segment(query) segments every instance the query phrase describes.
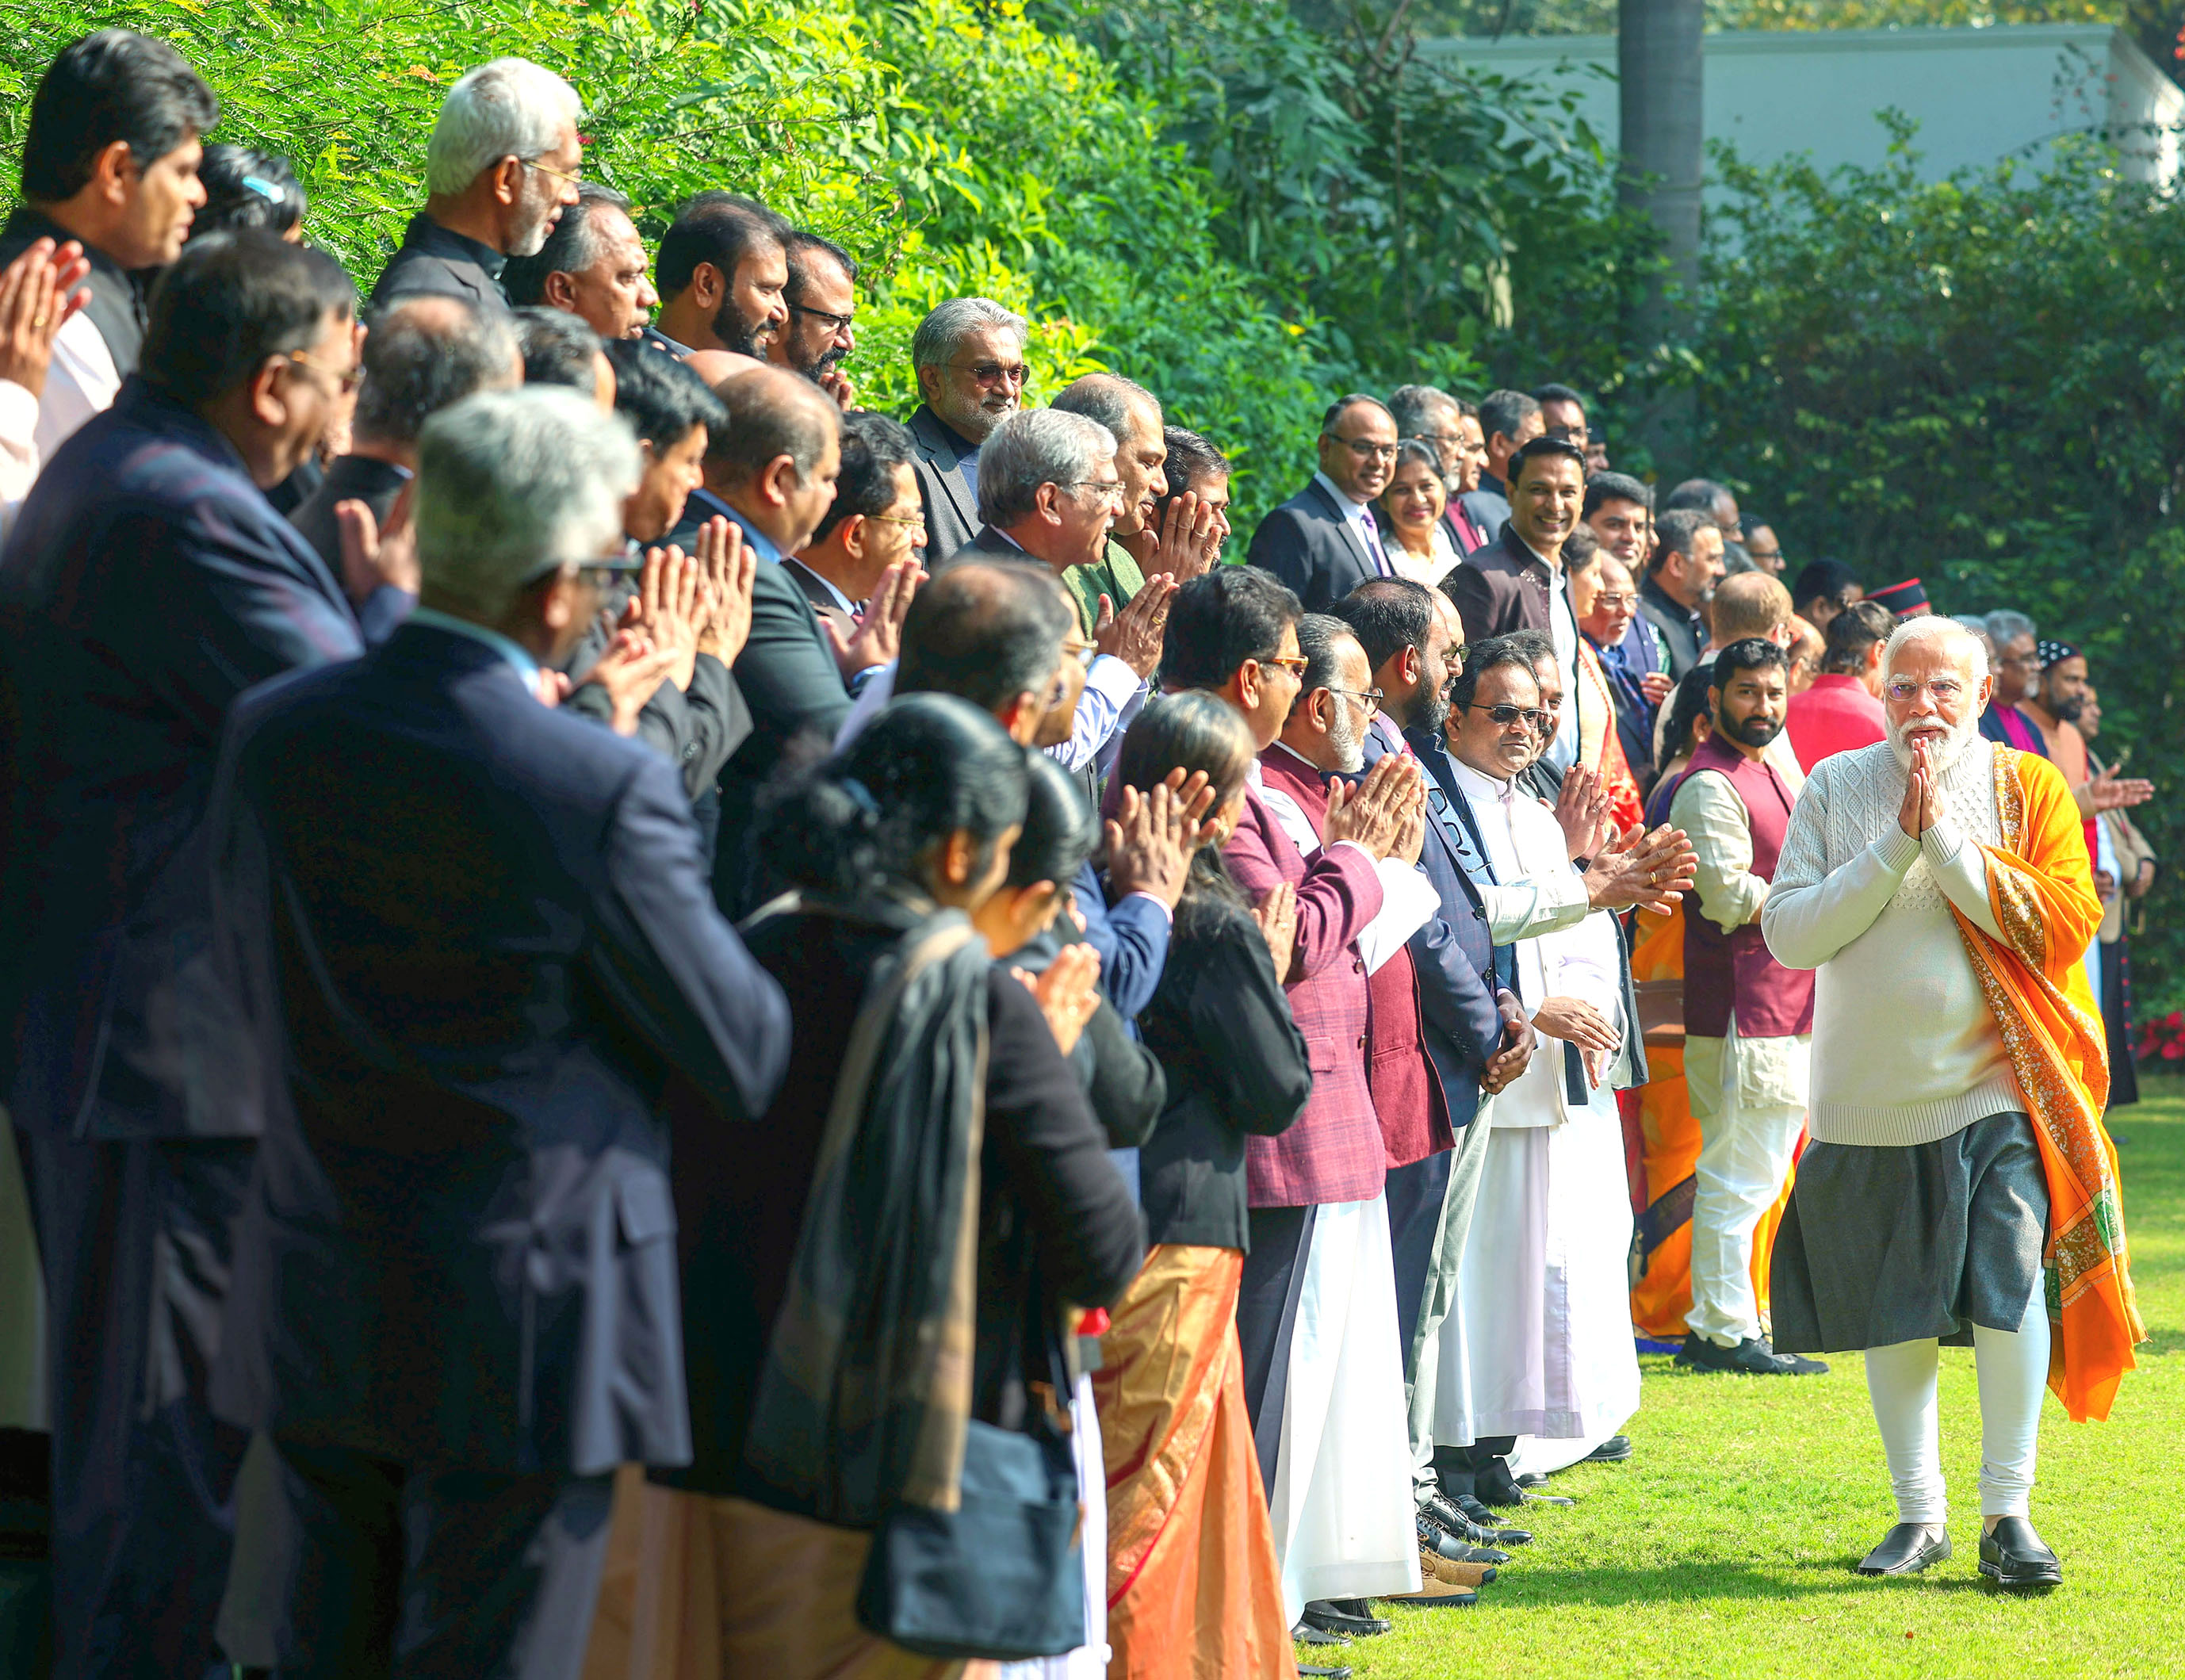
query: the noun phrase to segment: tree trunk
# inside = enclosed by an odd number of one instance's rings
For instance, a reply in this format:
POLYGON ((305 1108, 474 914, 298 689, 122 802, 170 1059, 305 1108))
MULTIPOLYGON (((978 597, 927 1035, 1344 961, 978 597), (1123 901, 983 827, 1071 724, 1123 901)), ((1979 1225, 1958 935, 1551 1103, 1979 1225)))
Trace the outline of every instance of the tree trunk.
MULTIPOLYGON (((1623 203, 1646 214, 1660 234, 1668 268, 1651 282, 1631 322, 1635 347, 1646 360, 1655 363, 1662 348, 1690 339, 1690 302, 1696 296, 1703 170, 1703 0, 1619 0, 1620 145, 1623 158, 1623 203)), ((1678 384, 1658 384, 1649 395, 1641 422, 1641 438, 1668 482, 1685 475, 1690 464, 1694 415, 1690 390, 1678 384)))

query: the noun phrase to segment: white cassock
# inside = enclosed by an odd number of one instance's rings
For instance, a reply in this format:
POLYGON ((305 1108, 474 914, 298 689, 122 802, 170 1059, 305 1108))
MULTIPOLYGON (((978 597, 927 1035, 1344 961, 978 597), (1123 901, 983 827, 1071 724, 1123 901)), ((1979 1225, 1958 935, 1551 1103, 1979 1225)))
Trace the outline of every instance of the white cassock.
MULTIPOLYGON (((1629 1320, 1627 1260, 1633 1229, 1618 1106, 1607 1076, 1578 1101, 1568 1091, 1563 1043, 1544 1035, 1524 1074, 1496 1097, 1476 1209, 1458 1272, 1455 1309, 1441 1331, 1433 1439, 1450 1446, 1500 1436, 1534 1437, 1512 1455, 1512 1470, 1561 1468, 1608 1438, 1637 1410, 1640 1384, 1629 1320)), ((1623 1033, 1617 935, 1605 912, 1595 912, 1573 927, 1515 943, 1521 1000, 1531 1012, 1550 996, 1573 996, 1590 1004, 1623 1033)), ((1456 772, 1478 822, 1489 862, 1503 882, 1568 868, 1563 834, 1545 807, 1458 763, 1456 772)))
MULTIPOLYGON (((1274 1482, 1267 1492, 1287 1615, 1294 1626, 1310 1600, 1414 1593, 1421 1588, 1404 1379, 1385 1194, 1369 1201, 1316 1205, 1299 1280, 1274 1482)), ((1416 867, 1391 858, 1379 863, 1384 907, 1356 941, 1369 971, 1377 969, 1439 909, 1433 885, 1416 867)), ((1307 816, 1286 795, 1260 783, 1256 760, 1249 773, 1280 827, 1308 861, 1320 851, 1321 840, 1307 816)))

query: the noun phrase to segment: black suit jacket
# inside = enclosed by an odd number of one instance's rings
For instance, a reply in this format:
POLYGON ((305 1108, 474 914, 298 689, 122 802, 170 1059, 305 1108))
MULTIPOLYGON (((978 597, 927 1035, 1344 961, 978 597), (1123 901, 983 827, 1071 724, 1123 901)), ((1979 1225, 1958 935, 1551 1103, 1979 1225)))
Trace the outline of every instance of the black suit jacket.
POLYGON ((92 419, 57 451, 23 505, 0 565, 0 1060, 16 1052, 7 1102, 15 1124, 44 1137, 92 1139, 249 1136, 255 1126, 217 1080, 205 1080, 192 1035, 215 1008, 204 958, 210 907, 201 833, 226 709, 244 688, 292 669, 358 656, 368 637, 335 577, 253 483, 232 446, 207 423, 132 377, 108 411, 92 419))
POLYGON ((857 621, 837 604, 828 581, 821 578, 799 559, 791 555, 782 561, 785 569, 802 591, 820 620, 831 622, 845 639, 854 633, 858 627, 857 621))
POLYGON ((339 530, 334 511, 338 501, 360 500, 369 506, 379 527, 383 528, 398 498, 412 475, 403 468, 368 456, 352 455, 338 457, 330 464, 318 486, 288 515, 291 522, 338 579, 343 574, 339 530))
POLYGON ((1499 538, 1468 555, 1442 578, 1442 588, 1459 608, 1467 641, 1476 642, 1523 628, 1546 631, 1551 627, 1549 596, 1556 583, 1546 565, 1518 538, 1513 527, 1506 527, 1499 538))
POLYGON ((469 637, 413 623, 364 660, 260 688, 235 708, 211 829, 219 896, 218 947, 250 1035, 233 1077, 255 1091, 267 1118, 259 1177, 243 1220, 214 1399, 237 1423, 394 1460, 517 1473, 598 1473, 621 1461, 680 1462, 690 1448, 678 1320, 664 1098, 671 1082, 701 1096, 712 1125, 749 1121, 781 1082, 790 1041, 785 1002, 712 906, 685 796, 668 765, 643 746, 539 703, 500 652, 469 637))
POLYGON ((469 302, 484 315, 509 319, 511 312, 499 280, 507 259, 488 245, 450 231, 420 211, 408 223, 402 243, 382 272, 370 299, 375 309, 409 295, 450 295, 469 302))
POLYGON ((981 525, 976 499, 962 472, 961 458, 975 450, 922 403, 908 421, 915 448, 914 470, 924 509, 928 541, 925 562, 930 570, 969 543, 981 525))
POLYGON ((1381 575, 1357 530, 1337 501, 1316 479, 1266 516, 1255 531, 1247 553, 1247 563, 1267 570, 1298 594, 1306 612, 1323 612, 1365 580, 1381 575))

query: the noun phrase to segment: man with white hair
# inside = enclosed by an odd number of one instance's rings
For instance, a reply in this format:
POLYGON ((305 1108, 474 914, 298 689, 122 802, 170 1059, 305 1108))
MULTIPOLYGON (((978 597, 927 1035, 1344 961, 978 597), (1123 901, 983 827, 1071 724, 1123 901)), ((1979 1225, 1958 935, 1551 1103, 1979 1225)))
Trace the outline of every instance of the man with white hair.
POLYGON ((980 525, 980 461, 982 445, 998 424, 1020 410, 1026 378, 1026 321, 991 299, 962 298, 945 300, 925 316, 914 335, 910 354, 922 400, 908 423, 918 448, 917 472, 928 535, 927 564, 936 567, 969 543, 980 525))
POLYGON ((221 1416, 273 1435, 282 1500, 247 1504, 232 1596, 265 1607, 248 1659, 290 1675, 455 1674, 573 1680, 582 1670, 606 1544, 614 1466, 689 1461, 663 1088, 707 1092, 709 1125, 756 1117, 777 1090, 790 1047, 786 1003, 713 907, 687 797, 673 765, 647 747, 542 704, 540 680, 590 624, 620 558, 623 500, 639 477, 628 429, 564 389, 480 393, 433 417, 421 434, 416 509, 422 604, 389 642, 361 659, 244 695, 232 712, 211 846, 220 879, 214 942, 247 1024, 232 1083, 271 1117, 240 1236, 214 1393, 221 1416))
POLYGON ((507 259, 537 254, 567 207, 578 204, 582 160, 578 127, 583 105, 575 90, 562 78, 526 59, 503 57, 468 71, 449 89, 428 145, 426 206, 408 224, 402 245, 383 270, 372 297, 375 305, 419 293, 458 295, 488 314, 505 315, 509 306, 500 282, 507 259))
POLYGON ((2007 1590, 2039 1589, 2061 1582, 2060 1566, 2028 1521, 2043 1383, 2074 1419, 2104 1417, 2143 1331, 2132 1300, 2114 1151, 2099 1120, 2110 1083, 2104 1036, 2079 958, 2100 916, 2072 792, 2048 761, 1985 740, 1976 724, 1993 688, 1982 646, 1952 620, 1928 615, 1900 624, 1883 657, 1886 740, 1819 762, 1794 812, 1761 918, 1768 948, 1785 967, 1816 969, 1809 1147, 1775 1245, 1772 1279, 1775 1346, 1799 1353, 1861 1348, 1897 1500, 1897 1522, 1858 1567, 1865 1575, 1910 1574, 1951 1554, 1939 1445, 1936 1348, 1942 1342, 1975 1348, 1982 1418, 1980 1572, 2007 1590))

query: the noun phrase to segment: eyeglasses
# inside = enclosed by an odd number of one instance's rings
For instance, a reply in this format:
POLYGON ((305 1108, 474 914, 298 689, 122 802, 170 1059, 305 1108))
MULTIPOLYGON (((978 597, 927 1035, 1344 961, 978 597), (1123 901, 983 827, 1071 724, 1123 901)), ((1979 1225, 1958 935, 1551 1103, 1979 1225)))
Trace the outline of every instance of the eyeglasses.
POLYGON ((1464 440, 1461 436, 1436 433, 1413 433, 1416 440, 1432 444, 1445 449, 1458 449, 1463 446, 1464 440))
POLYGON ((787 303, 786 307, 791 313, 808 315, 829 322, 831 333, 837 335, 850 331, 854 324, 854 313, 837 314, 811 308, 796 303, 787 303))
POLYGON ((1611 611, 1634 606, 1637 598, 1635 594, 1608 592, 1602 592, 1595 596, 1595 602, 1597 608, 1611 611))
POLYGON ((1496 725, 1505 728, 1521 723, 1529 730, 1543 732, 1555 721, 1551 714, 1544 711, 1523 708, 1507 704, 1487 705, 1473 702, 1465 709, 1484 712, 1496 725))
POLYGON ((518 159, 523 167, 536 170, 571 185, 581 185, 583 179, 581 173, 563 172, 535 159, 518 159))
POLYGON ((1362 438, 1346 438, 1330 433, 1324 436, 1344 445, 1361 461, 1370 459, 1393 462, 1399 453, 1400 446, 1394 444, 1383 444, 1362 438))
POLYGON ((916 515, 904 516, 880 513, 865 516, 869 520, 909 527, 924 527, 927 522, 922 511, 916 515))
POLYGON ((1025 364, 1006 365, 995 361, 984 361, 969 365, 950 363, 946 365, 953 370, 967 373, 977 383, 983 386, 1007 383, 1021 388, 1027 381, 1029 369, 1025 364))
POLYGON ((1080 665, 1088 668, 1097 656, 1098 650, 1096 645, 1087 643, 1065 644, 1062 650, 1065 659, 1076 659, 1080 665))
POLYGON ((1964 684, 1953 678, 1936 678, 1923 684, 1910 678, 1892 678, 1886 684, 1884 691, 1887 699, 1900 705, 1911 702, 1924 690, 1933 696, 1938 704, 1947 705, 1958 700, 1964 692, 1964 684))
POLYGON ((308 352, 291 351, 287 353, 287 360, 326 375, 336 382, 340 394, 345 396, 357 391, 365 376, 360 366, 354 366, 345 369, 334 368, 316 360, 308 352))
POLYGON ((1384 690, 1378 688, 1361 692, 1344 690, 1331 687, 1327 692, 1357 701, 1369 715, 1379 712, 1384 695, 1384 690))
POLYGON ((1310 663, 1304 656, 1276 656, 1259 662, 1265 666, 1279 667, 1294 678, 1302 681, 1310 663))
POLYGON ((1070 481, 1061 487, 1067 488, 1090 488, 1098 493, 1101 499, 1120 505, 1125 497, 1125 489, 1120 481, 1070 481))

